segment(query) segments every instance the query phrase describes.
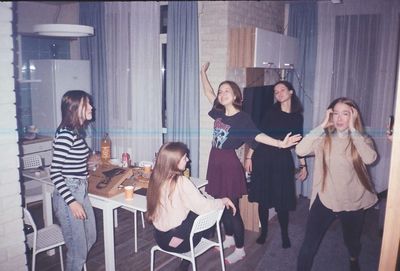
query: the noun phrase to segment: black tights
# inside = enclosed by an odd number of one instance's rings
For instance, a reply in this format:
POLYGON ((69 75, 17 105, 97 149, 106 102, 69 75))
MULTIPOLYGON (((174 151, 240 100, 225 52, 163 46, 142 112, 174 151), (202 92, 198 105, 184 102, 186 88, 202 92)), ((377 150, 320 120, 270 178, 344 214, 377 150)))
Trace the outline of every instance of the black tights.
POLYGON ((235 199, 231 199, 236 208, 236 215, 235 213, 234 217, 231 209, 225 209, 225 210, 222 217, 222 222, 224 226, 225 234, 228 235, 232 236, 233 235, 235 242, 236 247, 239 248, 243 248, 244 246, 244 226, 243 221, 240 214, 239 203, 239 198, 235 199))
MULTIPOLYGON (((277 212, 278 220, 280 225, 281 231, 282 241, 288 241, 288 231, 289 215, 289 211, 276 210, 277 212)), ((265 239, 266 236, 268 231, 268 227, 269 209, 259 204, 258 206, 258 210, 259 218, 261 226, 261 236, 265 239)))

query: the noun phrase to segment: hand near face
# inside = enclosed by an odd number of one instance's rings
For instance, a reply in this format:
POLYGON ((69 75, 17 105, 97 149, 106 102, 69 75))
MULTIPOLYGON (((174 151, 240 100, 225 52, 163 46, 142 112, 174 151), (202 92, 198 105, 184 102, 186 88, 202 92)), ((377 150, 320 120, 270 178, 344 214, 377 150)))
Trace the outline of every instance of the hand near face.
POLYGON ((333 110, 330 108, 328 109, 327 109, 324 120, 323 121, 320 126, 324 129, 329 127, 332 126, 333 126, 333 124, 330 118, 331 114, 333 114, 333 110))
POLYGON ((350 131, 356 130, 355 129, 355 122, 357 118, 358 114, 357 110, 351 107, 350 114, 350 118, 349 127, 350 131))

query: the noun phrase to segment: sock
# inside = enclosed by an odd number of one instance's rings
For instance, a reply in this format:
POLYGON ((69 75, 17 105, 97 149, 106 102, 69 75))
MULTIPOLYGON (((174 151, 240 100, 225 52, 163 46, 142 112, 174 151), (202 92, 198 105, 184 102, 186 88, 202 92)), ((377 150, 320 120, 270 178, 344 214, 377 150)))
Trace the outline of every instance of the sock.
POLYGON ((227 264, 233 264, 243 259, 246 255, 244 250, 244 246, 243 248, 235 248, 234 252, 224 259, 227 264))
POLYGON ((225 249, 231 247, 235 245, 235 242, 233 236, 229 235, 225 235, 225 239, 223 243, 223 248, 225 249))

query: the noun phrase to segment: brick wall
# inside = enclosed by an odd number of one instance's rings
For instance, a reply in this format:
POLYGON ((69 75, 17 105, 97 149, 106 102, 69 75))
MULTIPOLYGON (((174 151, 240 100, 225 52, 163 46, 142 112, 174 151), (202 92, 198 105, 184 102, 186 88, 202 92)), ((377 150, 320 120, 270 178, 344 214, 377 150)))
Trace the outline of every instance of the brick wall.
POLYGON ((12 2, 0 2, 0 9, 0 49, 0 80, 1 84, 0 107, 0 147, 3 159, 0 165, 0 266, 0 270, 27 270, 26 264, 25 247, 25 237, 23 229, 20 187, 18 167, 19 167, 18 156, 19 152, 17 143, 18 139, 17 133, 16 108, 15 104, 16 100, 15 95, 13 59, 12 18, 12 2))
MULTIPOLYGON (((228 79, 237 82, 242 89, 244 85, 245 76, 244 69, 228 69, 228 51, 229 47, 228 40, 229 29, 233 27, 248 26, 253 26, 280 33, 284 33, 284 22, 285 8, 284 4, 261 1, 199 1, 199 19, 200 63, 210 61, 211 65, 208 73, 210 81, 215 91, 221 81, 228 79)), ((201 93, 200 104, 200 163, 199 174, 201 178, 205 178, 211 142, 213 120, 207 114, 211 107, 206 98, 201 93)))

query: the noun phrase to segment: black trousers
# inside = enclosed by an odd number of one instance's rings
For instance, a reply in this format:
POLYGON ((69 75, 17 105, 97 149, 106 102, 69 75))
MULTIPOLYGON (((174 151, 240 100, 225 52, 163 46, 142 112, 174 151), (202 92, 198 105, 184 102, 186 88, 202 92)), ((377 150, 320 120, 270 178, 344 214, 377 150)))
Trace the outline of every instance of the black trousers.
POLYGON ((314 257, 318 250, 320 243, 328 228, 336 218, 340 219, 342 226, 343 236, 345 244, 351 257, 358 258, 361 248, 361 244, 360 240, 361 236, 364 218, 365 210, 334 212, 323 205, 318 196, 317 196, 310 210, 306 227, 305 237, 298 256, 297 269, 299 271, 309 271, 312 267, 314 257))
MULTIPOLYGON (((154 235, 156 242, 162 249, 173 252, 182 253, 190 251, 190 234, 194 221, 198 215, 190 211, 186 219, 178 226, 166 232, 160 231, 154 228, 154 235), (173 237, 179 238, 184 240, 176 247, 172 247, 168 245, 173 237)), ((201 239, 209 234, 209 229, 202 232, 196 233, 193 237, 193 245, 194 247, 199 243, 201 239)))
POLYGON ((234 216, 232 210, 233 209, 225 209, 221 219, 224 227, 225 233, 227 235, 233 236, 235 241, 235 244, 237 248, 243 248, 244 246, 244 224, 242 218, 240 214, 239 203, 239 198, 235 198, 237 199, 231 199, 236 208, 236 212, 234 216))

